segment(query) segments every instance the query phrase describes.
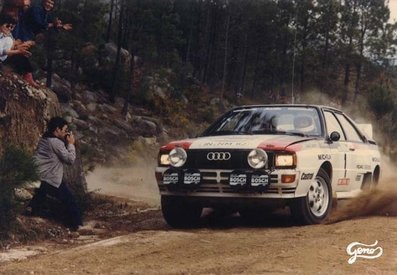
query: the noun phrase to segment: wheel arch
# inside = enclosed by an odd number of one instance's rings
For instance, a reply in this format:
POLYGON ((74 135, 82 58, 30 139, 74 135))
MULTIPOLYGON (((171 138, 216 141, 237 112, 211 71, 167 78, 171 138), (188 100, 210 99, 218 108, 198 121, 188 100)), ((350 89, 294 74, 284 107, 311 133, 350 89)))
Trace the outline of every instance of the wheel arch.
POLYGON ((332 178, 333 174, 332 169, 332 164, 328 161, 324 162, 320 167, 319 170, 322 169, 326 172, 330 180, 330 182, 332 182, 332 178))
POLYGON ((374 170, 373 173, 373 180, 375 184, 378 184, 380 177, 380 167, 381 166, 377 165, 374 170))

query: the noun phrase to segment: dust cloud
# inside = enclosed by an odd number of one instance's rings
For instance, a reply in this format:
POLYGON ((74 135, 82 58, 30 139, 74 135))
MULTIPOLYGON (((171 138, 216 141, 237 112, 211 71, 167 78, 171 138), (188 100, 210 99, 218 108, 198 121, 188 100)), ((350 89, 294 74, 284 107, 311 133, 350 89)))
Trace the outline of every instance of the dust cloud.
POLYGON ((98 167, 87 176, 88 191, 125 198, 146 203, 153 206, 160 206, 160 197, 155 177, 155 173, 156 161, 148 162, 132 165, 128 167, 98 167))
POLYGON ((363 192, 360 195, 343 205, 339 205, 329 219, 329 223, 333 223, 341 221, 360 217, 377 216, 397 216, 397 177, 395 174, 396 168, 387 157, 382 157, 382 172, 380 181, 376 188, 363 192))

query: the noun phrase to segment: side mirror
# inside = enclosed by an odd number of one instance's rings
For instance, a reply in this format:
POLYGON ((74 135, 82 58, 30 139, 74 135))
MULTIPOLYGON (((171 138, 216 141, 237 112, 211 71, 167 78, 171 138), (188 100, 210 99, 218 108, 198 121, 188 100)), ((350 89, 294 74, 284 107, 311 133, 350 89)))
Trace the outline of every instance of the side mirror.
POLYGON ((334 142, 336 142, 340 140, 340 134, 337 132, 335 131, 331 133, 330 136, 330 140, 334 142))

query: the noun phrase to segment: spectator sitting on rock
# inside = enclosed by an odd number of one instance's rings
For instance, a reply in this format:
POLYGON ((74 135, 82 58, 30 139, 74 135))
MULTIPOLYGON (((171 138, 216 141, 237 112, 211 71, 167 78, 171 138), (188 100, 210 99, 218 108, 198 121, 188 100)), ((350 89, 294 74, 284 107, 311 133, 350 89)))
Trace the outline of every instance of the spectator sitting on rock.
POLYGON ((20 7, 19 5, 17 13, 18 21, 16 25, 16 26, 12 32, 12 34, 17 44, 18 43, 25 42, 29 40, 31 44, 34 45, 34 35, 32 35, 32 32, 26 20, 29 9, 31 5, 31 0, 21 0, 20 7))
POLYGON ((5 65, 11 67, 14 71, 23 76, 24 80, 34 87, 40 86, 33 80, 32 67, 28 57, 32 54, 27 50, 33 45, 28 42, 16 44, 11 33, 11 32, 15 27, 17 22, 15 18, 5 14, 0 14, 0 61, 5 65))
POLYGON ((43 0, 41 4, 36 4, 31 6, 24 15, 25 19, 25 30, 28 35, 25 39, 34 39, 35 35, 36 35, 50 28, 69 30, 73 29, 71 24, 63 24, 62 21, 57 18, 53 18, 51 12, 54 8, 54 0, 43 0))

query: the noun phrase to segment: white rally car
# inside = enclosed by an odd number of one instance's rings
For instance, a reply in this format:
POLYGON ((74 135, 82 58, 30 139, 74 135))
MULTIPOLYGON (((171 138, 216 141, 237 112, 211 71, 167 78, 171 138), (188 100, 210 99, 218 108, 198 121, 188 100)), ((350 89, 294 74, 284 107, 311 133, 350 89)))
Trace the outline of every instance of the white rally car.
POLYGON ((357 125, 341 111, 330 107, 310 105, 260 105, 256 106, 244 106, 233 109, 221 117, 200 136, 196 138, 171 142, 160 149, 156 177, 161 196, 163 216, 169 225, 176 227, 194 226, 199 220, 203 207, 225 207, 239 211, 241 215, 262 211, 265 206, 289 206, 292 214, 303 224, 315 224, 324 221, 330 212, 333 199, 352 198, 364 189, 376 184, 380 176, 380 155, 377 145, 372 139, 372 125, 357 125))

